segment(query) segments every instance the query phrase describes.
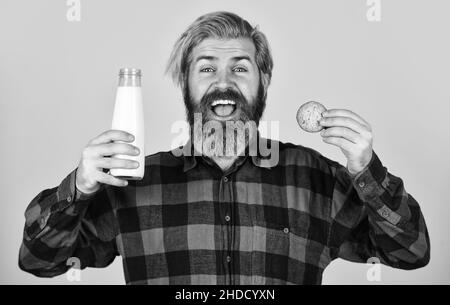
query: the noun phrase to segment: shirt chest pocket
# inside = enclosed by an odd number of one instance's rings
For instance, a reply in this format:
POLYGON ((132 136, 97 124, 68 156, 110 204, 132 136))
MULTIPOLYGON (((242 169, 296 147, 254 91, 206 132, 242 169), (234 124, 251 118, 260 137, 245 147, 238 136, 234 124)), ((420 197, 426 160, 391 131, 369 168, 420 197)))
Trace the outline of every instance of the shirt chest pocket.
POLYGON ((278 223, 263 221, 255 221, 253 227, 253 250, 256 251, 281 255, 289 255, 289 250, 290 240, 289 236, 290 231, 288 223, 278 223))
POLYGON ((306 247, 309 231, 309 224, 307 220, 298 219, 294 222, 284 221, 276 221, 264 219, 256 219, 253 223, 253 250, 264 252, 271 254, 289 256, 293 258, 297 256, 299 248, 306 247))
POLYGON ((305 272, 309 270, 307 282, 315 283, 319 281, 320 273, 330 261, 328 250, 326 246, 327 238, 328 228, 323 221, 310 216, 305 213, 292 213, 288 214, 278 213, 267 213, 267 209, 264 213, 254 213, 253 226, 252 281, 255 284, 271 284, 302 283, 305 279, 305 272))
POLYGON ((252 237, 253 241, 252 264, 252 284, 282 284, 295 281, 290 277, 298 272, 294 269, 299 261, 304 260, 307 247, 307 240, 306 236, 308 230, 307 223, 303 223, 300 227, 295 226, 287 221, 273 221, 265 219, 255 219, 252 228, 253 232, 252 237))

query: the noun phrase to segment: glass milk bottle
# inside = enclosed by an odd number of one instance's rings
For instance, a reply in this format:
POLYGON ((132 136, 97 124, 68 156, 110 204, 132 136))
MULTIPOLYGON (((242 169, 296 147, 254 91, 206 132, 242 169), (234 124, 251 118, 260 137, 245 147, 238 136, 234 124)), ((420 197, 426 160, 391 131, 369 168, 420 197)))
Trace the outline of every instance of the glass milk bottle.
POLYGON ((139 167, 135 169, 121 169, 123 168, 110 169, 110 174, 120 179, 133 180, 141 180, 144 175, 145 163, 144 140, 144 118, 141 82, 141 70, 130 68, 122 68, 119 73, 119 84, 117 90, 113 116, 112 125, 112 129, 125 131, 132 134, 135 138, 133 142, 128 142, 116 141, 116 143, 128 143, 139 148, 140 154, 136 156, 117 154, 111 157, 133 160, 139 162, 139 167))

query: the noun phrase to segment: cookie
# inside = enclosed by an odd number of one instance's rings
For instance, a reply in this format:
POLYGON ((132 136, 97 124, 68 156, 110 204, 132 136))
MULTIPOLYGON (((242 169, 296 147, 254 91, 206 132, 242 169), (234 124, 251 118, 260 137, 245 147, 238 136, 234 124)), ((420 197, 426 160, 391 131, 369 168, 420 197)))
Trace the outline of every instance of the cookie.
POLYGON ((322 113, 327 109, 320 103, 311 101, 304 104, 298 109, 296 117, 297 117, 297 121, 300 127, 304 130, 308 132, 319 132, 324 128, 319 123, 319 121, 322 117, 322 113))

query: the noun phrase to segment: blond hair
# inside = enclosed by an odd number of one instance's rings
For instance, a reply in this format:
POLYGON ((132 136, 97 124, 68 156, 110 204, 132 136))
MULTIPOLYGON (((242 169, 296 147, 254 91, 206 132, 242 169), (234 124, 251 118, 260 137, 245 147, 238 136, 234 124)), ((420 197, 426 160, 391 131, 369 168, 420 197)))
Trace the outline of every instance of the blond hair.
POLYGON ((244 19, 233 13, 220 11, 206 14, 200 17, 188 27, 175 44, 167 65, 166 73, 170 74, 174 82, 183 89, 185 88, 189 67, 191 60, 190 56, 193 48, 207 38, 228 39, 247 38, 253 41, 256 50, 255 59, 260 73, 267 74, 269 83, 272 75, 273 62, 268 42, 264 34, 257 27, 253 27, 244 19))

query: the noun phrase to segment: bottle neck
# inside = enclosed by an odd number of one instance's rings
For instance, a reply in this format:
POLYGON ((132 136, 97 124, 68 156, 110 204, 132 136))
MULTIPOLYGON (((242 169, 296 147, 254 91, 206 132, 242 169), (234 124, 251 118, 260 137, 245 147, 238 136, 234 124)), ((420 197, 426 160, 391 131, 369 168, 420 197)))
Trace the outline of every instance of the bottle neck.
POLYGON ((141 77, 136 75, 120 75, 119 80, 119 87, 141 87, 141 77))

